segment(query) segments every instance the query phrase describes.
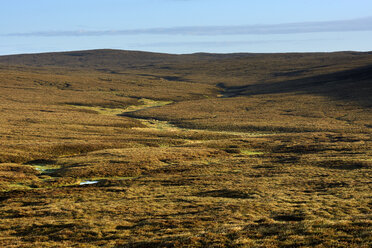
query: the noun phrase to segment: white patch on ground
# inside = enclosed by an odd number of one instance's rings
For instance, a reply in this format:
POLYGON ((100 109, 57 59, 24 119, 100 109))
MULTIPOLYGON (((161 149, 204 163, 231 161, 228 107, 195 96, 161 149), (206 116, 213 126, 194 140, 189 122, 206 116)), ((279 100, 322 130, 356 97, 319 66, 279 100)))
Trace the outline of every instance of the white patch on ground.
POLYGON ((84 185, 95 184, 99 182, 100 181, 92 181, 89 180, 81 182, 80 181, 79 185, 84 185))

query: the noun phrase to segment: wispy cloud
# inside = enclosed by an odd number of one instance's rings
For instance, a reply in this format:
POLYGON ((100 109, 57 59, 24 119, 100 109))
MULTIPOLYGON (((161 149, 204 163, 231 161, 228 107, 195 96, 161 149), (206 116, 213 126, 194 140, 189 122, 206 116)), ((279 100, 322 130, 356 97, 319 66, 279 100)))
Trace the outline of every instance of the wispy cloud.
POLYGON ((221 47, 236 46, 245 45, 266 44, 270 44, 275 43, 273 44, 284 43, 291 43, 306 42, 323 41, 327 39, 312 39, 290 40, 286 40, 282 39, 278 40, 274 40, 270 39, 271 40, 258 40, 236 41, 201 41, 179 42, 157 42, 141 43, 137 43, 129 44, 129 45, 137 47, 188 47, 192 46, 203 47, 221 47))
POLYGON ((357 19, 319 22, 312 22, 290 23, 267 25, 253 25, 231 26, 196 26, 174 27, 139 29, 106 30, 100 30, 96 31, 88 30, 66 31, 42 31, 22 33, 15 33, 1 34, 1 36, 20 36, 25 37, 30 36, 45 37, 68 36, 103 36, 136 35, 140 35, 144 34, 149 35, 177 35, 200 36, 233 35, 258 35, 281 34, 314 33, 312 32, 341 32, 364 31, 372 31, 372 17, 371 17, 357 19))

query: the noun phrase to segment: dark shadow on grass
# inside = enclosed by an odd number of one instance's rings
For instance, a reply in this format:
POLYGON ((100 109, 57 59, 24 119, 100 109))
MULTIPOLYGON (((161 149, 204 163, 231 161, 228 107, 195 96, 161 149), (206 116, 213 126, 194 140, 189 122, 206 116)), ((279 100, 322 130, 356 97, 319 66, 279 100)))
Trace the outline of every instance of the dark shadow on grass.
POLYGON ((370 65, 349 70, 303 78, 272 83, 262 83, 250 85, 233 87, 228 87, 223 83, 216 84, 216 86, 222 89, 222 94, 226 97, 248 96, 253 95, 287 93, 296 92, 310 94, 321 95, 331 97, 337 100, 352 101, 367 107, 372 107, 372 98, 370 97, 372 93, 372 65, 370 65))
POLYGON ((331 160, 327 161, 321 161, 316 163, 315 165, 318 167, 330 169, 349 170, 354 170, 361 169, 372 168, 372 162, 368 161, 354 161, 336 160, 331 160))
POLYGON ((232 190, 224 189, 222 190, 217 190, 205 191, 197 193, 196 195, 200 197, 218 197, 227 198, 246 199, 251 199, 255 197, 252 194, 244 192, 237 190, 232 190))
POLYGON ((303 216, 295 215, 284 214, 282 215, 278 215, 273 217, 274 220, 279 221, 303 221, 305 218, 303 216))
POLYGON ((48 165, 55 164, 56 162, 56 160, 44 159, 38 159, 29 161, 28 162, 24 164, 31 165, 48 165))

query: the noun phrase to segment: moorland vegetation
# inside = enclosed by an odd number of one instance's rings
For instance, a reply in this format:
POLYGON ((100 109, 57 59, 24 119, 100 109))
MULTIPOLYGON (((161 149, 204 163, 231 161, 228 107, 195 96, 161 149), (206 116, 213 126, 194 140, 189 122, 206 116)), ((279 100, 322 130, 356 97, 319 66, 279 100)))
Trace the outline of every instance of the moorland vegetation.
POLYGON ((295 54, 204 54, 176 55, 110 50, 94 50, 74 52, 0 56, 0 134, 1 138, 0 165, 0 247, 370 247, 372 243, 371 195, 372 141, 372 53, 351 52, 295 54))

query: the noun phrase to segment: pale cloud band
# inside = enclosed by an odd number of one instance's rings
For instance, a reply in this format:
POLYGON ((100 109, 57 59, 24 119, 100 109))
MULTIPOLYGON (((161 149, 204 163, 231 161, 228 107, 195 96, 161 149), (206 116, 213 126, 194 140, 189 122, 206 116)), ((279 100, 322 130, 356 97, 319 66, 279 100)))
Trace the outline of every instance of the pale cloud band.
POLYGON ((223 47, 230 46, 249 45, 264 44, 279 43, 302 42, 308 42, 323 41, 327 39, 302 39, 298 40, 284 39, 286 40, 280 39, 282 40, 274 39, 275 40, 269 39, 271 40, 260 40, 238 41, 201 41, 179 42, 157 42, 141 43, 137 43, 129 44, 136 47, 184 47, 184 46, 188 47, 192 46, 205 47, 223 47))
POLYGON ((358 19, 333 21, 317 22, 290 23, 267 25, 253 25, 231 26, 198 26, 180 27, 160 28, 138 29, 109 30, 93 31, 84 30, 74 31, 42 31, 23 33, 16 33, 0 34, 0 36, 20 36, 25 37, 30 36, 45 37, 68 36, 104 36, 127 35, 140 35, 144 34, 149 35, 176 35, 199 36, 235 35, 259 35, 282 34, 312 33, 327 32, 341 32, 364 31, 372 31, 372 17, 367 17, 358 19))

